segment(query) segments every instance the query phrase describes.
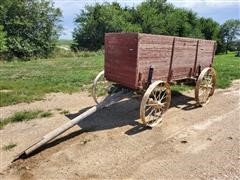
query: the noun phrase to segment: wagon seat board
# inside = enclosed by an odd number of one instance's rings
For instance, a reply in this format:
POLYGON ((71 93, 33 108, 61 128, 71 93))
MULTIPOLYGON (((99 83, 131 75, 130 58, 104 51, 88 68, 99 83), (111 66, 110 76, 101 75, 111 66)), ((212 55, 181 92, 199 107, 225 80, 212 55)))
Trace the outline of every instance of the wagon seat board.
POLYGON ((138 33, 105 33, 105 63, 104 67, 106 79, 117 83, 132 89, 141 89, 146 84, 148 77, 150 67, 153 67, 153 72, 152 81, 159 80, 167 81, 184 79, 197 76, 199 73, 199 66, 201 70, 202 68, 211 66, 215 52, 215 41, 190 38, 179 37, 138 33))

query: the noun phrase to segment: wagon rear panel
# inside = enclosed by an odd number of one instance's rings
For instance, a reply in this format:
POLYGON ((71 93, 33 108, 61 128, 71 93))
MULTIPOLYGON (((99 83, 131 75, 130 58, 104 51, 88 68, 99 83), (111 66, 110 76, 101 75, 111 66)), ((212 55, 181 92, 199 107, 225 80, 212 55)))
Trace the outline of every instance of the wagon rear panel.
POLYGON ((138 55, 138 75, 142 77, 141 81, 143 82, 147 79, 149 71, 151 65, 154 69, 153 76, 152 80, 167 80, 169 72, 170 63, 171 61, 172 51, 173 37, 169 36, 153 35, 143 34, 139 34, 138 55))
POLYGON ((198 48, 197 57, 196 67, 201 66, 201 70, 202 69, 206 67, 208 67, 212 65, 215 52, 215 41, 205 40, 199 40, 198 48))
POLYGON ((107 33, 105 36, 105 70, 105 76, 107 80, 115 82, 127 87, 135 89, 137 88, 137 74, 137 55, 138 47, 137 49, 138 41, 138 34, 136 33, 107 33))

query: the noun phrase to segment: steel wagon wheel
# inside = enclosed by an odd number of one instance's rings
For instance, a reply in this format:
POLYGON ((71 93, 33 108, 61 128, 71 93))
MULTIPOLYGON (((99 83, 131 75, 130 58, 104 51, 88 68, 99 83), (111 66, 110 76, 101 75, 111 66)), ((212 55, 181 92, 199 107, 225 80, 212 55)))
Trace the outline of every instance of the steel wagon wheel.
POLYGON ((210 98, 214 93, 215 88, 216 84, 216 74, 215 70, 211 67, 208 67, 204 69, 203 70, 200 74, 197 80, 195 90, 195 99, 197 103, 197 104, 202 106, 207 104, 209 102, 210 98))
POLYGON ((161 81, 157 81, 153 83, 152 83, 147 90, 144 95, 141 102, 140 111, 140 117, 142 121, 143 124, 150 127, 154 127, 162 121, 162 114, 166 112, 170 105, 171 99, 171 92, 169 84, 165 82, 161 81))
POLYGON ((101 71, 96 77, 93 82, 92 89, 92 96, 94 100, 97 104, 101 103, 109 93, 110 88, 112 87, 112 83, 106 80, 104 76, 104 71, 101 71))

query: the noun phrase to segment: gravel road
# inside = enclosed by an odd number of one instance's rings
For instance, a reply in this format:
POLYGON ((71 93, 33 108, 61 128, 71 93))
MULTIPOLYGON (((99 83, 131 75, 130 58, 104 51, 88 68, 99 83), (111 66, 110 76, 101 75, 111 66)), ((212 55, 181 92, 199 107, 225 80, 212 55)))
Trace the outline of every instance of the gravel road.
POLYGON ((135 99, 126 100, 98 112, 82 121, 79 126, 75 127, 47 145, 43 150, 26 159, 10 163, 14 156, 29 145, 36 139, 69 120, 55 109, 60 108, 69 110, 73 118, 79 110, 84 111, 84 107, 89 107, 94 104, 91 98, 86 93, 64 94, 56 94, 50 95, 43 101, 0 108, 2 115, 7 116, 18 110, 29 109, 36 109, 51 110, 55 113, 53 117, 9 125, 0 131, 2 146, 11 143, 17 143, 16 147, 10 151, 0 150, 1 156, 1 173, 0 178, 7 179, 240 179, 240 80, 233 82, 232 87, 224 90, 217 90, 209 104, 201 108, 194 106, 193 91, 177 95, 172 98, 172 105, 165 115, 162 125, 151 129, 143 128, 139 123, 139 101, 135 99))

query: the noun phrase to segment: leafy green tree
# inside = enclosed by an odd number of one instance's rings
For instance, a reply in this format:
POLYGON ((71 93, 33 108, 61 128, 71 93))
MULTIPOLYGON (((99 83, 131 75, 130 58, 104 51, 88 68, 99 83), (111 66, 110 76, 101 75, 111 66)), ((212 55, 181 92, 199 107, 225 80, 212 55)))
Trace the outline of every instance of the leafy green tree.
POLYGON ((163 14, 162 12, 164 7, 161 5, 165 4, 166 1, 160 1, 151 0, 144 2, 137 7, 136 10, 137 14, 136 12, 137 18, 136 16, 137 21, 140 25, 142 29, 142 32, 146 33, 161 34, 161 33, 163 34, 167 31, 164 29, 164 25, 163 14))
POLYGON ((240 32, 240 20, 236 19, 229 19, 231 20, 227 20, 221 27, 221 36, 223 40, 225 46, 225 50, 226 54, 229 49, 230 44, 234 42, 233 41, 239 40, 240 32))
POLYGON ((3 26, 0 26, 0 53, 6 51, 7 49, 6 44, 5 33, 3 31, 3 26))
POLYGON ((175 8, 173 12, 166 14, 165 19, 166 19, 165 24, 167 35, 173 35, 183 37, 194 37, 201 38, 202 36, 202 34, 200 30, 198 29, 197 24, 197 15, 191 11, 179 8, 175 8))
POLYGON ((202 17, 202 18, 199 19, 199 28, 202 33, 204 38, 210 40, 215 40, 219 39, 220 26, 219 25, 217 22, 210 18, 206 18, 208 19, 202 17))
POLYGON ((122 9, 118 3, 114 3, 110 4, 109 3, 105 3, 101 5, 97 3, 95 6, 86 6, 85 10, 82 11, 81 14, 76 17, 75 21, 76 27, 74 31, 73 36, 74 43, 72 46, 72 48, 77 50, 86 48, 92 50, 101 48, 103 44, 104 38, 104 32, 128 32, 141 31, 141 27, 139 25, 131 23, 131 15, 128 9, 122 9))
POLYGON ((54 7, 52 2, 48 0, 1 0, 0 5, 0 24, 2 24, 6 33, 8 50, 11 55, 21 58, 38 57, 47 57, 53 50, 57 41, 61 27, 59 24, 61 15, 60 9, 54 7))

